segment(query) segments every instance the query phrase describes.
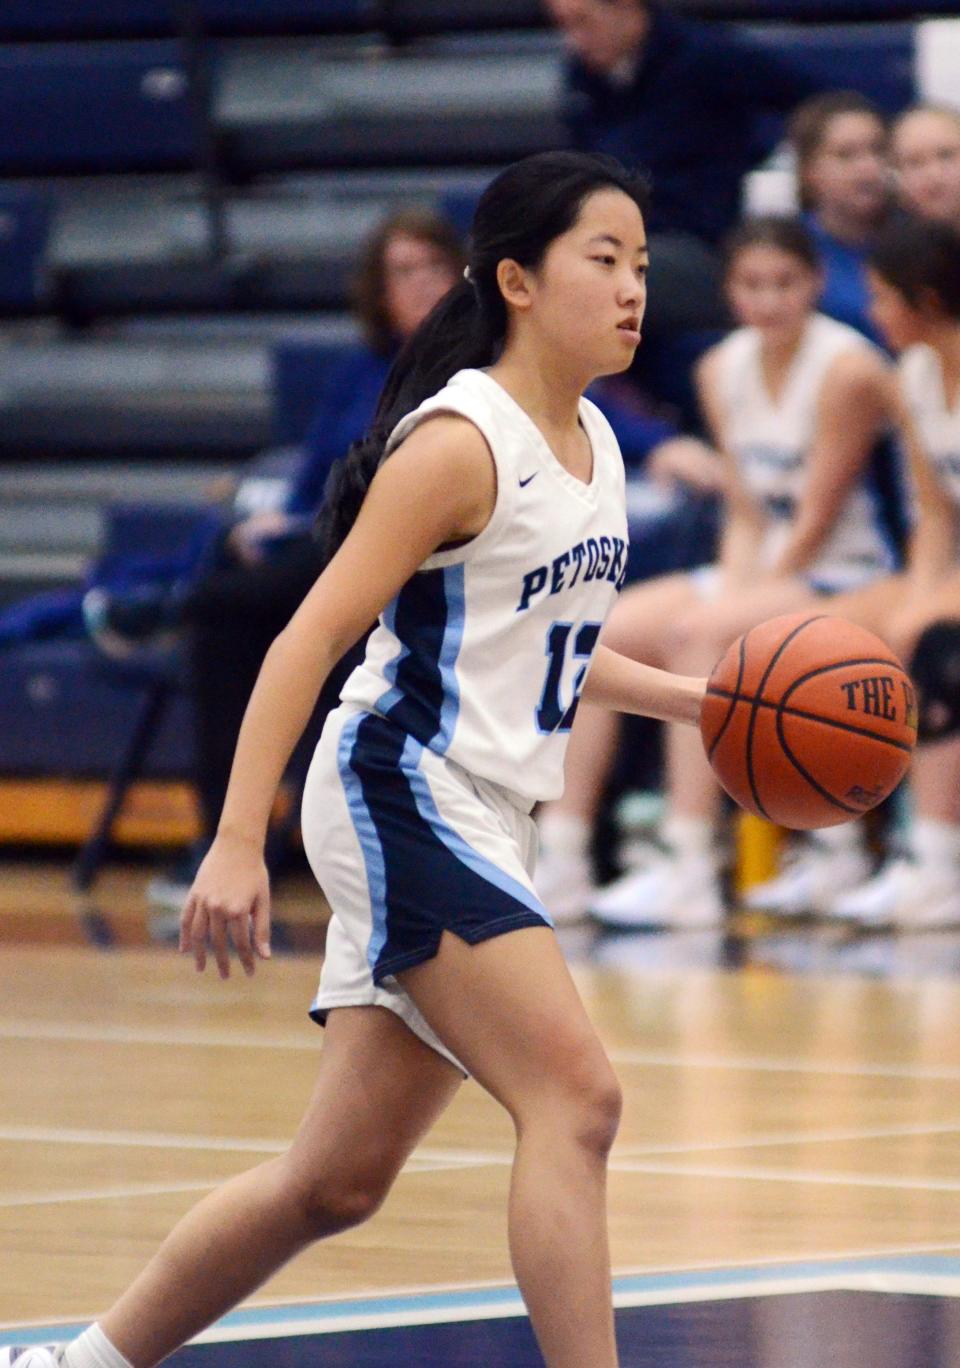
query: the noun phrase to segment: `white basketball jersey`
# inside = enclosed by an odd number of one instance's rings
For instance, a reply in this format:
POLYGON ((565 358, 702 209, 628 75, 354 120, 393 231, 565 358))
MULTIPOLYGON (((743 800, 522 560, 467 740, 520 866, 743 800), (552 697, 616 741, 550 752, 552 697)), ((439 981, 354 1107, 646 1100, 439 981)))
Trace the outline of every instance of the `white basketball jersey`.
MULTIPOLYGON (((762 376, 759 330, 747 327, 736 330, 718 346, 720 386, 728 450, 736 460, 745 485, 769 517, 768 531, 761 549, 762 564, 770 565, 784 545, 807 479, 807 456, 815 435, 821 388, 831 365, 840 354, 854 350, 877 350, 854 329, 817 313, 809 321, 779 397, 772 399, 762 376)), ((895 558, 890 538, 884 528, 877 498, 867 477, 854 484, 805 577, 830 590, 853 587, 894 568, 895 558)))
POLYGON ((905 350, 899 364, 902 390, 916 427, 924 453, 956 512, 960 512, 960 400, 950 410, 944 391, 942 366, 937 353, 924 343, 905 350))
POLYGON ((464 546, 432 554, 384 611, 368 642, 364 660, 345 683, 342 700, 388 717, 424 745, 530 802, 553 798, 562 791, 564 752, 579 695, 602 625, 623 582, 627 545, 623 466, 618 444, 605 418, 589 400, 580 400, 580 420, 594 452, 591 483, 576 480, 558 461, 532 419, 484 370, 458 371, 445 388, 399 422, 387 445, 390 451, 427 417, 445 411, 467 417, 482 433, 496 462, 497 494, 493 516, 479 535, 464 546))

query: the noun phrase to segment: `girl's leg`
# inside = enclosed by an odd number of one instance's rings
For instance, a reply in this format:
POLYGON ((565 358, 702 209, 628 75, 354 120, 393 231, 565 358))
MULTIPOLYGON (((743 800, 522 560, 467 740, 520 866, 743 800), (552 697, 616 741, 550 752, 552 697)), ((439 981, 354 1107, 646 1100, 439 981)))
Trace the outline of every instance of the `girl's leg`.
POLYGON ((835 900, 831 907, 836 916, 870 927, 896 926, 909 931, 960 925, 960 739, 953 737, 922 746, 915 754, 910 776, 914 807, 909 833, 909 857, 892 853, 874 877, 835 900))
POLYGON ((137 1368, 151 1368, 240 1301, 310 1243, 364 1221, 379 1206, 411 1151, 449 1102, 462 1078, 457 1069, 417 1038, 392 1012, 378 1007, 339 1008, 330 1013, 315 1092, 289 1152, 227 1182, 183 1218, 142 1273, 99 1323, 109 1341, 137 1368))
POLYGON ((908 601, 909 591, 906 575, 899 574, 878 579, 863 588, 835 595, 824 601, 824 611, 848 619, 886 639, 891 621, 908 601))
POLYGON ((514 1269, 548 1368, 613 1368, 616 1364, 606 1212, 606 1160, 618 1126, 621 1102, 618 1083, 580 1000, 554 935, 546 927, 521 929, 471 946, 446 933, 436 958, 399 976, 434 1031, 513 1118, 517 1139, 509 1206, 509 1237, 514 1269))
POLYGON ((958 845, 960 845, 960 739, 951 737, 943 740, 923 745, 916 751, 910 772, 915 814, 917 819, 953 826, 958 829, 958 845))

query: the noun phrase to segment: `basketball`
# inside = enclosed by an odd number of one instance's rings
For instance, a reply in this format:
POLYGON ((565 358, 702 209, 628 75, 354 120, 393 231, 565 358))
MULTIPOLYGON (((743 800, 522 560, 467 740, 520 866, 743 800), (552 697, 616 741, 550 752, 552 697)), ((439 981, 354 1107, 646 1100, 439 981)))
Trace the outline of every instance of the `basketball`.
POLYGON ((708 758, 723 788, 742 808, 792 830, 822 828, 847 822, 870 810, 891 793, 906 772, 916 740, 917 712, 915 689, 901 663, 882 639, 847 620, 834 616, 799 613, 775 617, 749 630, 732 644, 711 673, 700 716, 701 734, 708 758))

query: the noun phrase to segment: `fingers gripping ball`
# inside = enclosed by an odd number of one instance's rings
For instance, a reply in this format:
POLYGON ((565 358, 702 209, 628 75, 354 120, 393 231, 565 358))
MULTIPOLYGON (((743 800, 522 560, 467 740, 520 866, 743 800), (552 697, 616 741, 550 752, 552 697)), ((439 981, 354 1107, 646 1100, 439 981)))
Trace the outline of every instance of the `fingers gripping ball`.
POLYGON ((917 734, 916 694, 910 679, 892 651, 875 635, 841 618, 803 613, 780 616, 756 626, 734 642, 712 672, 701 710, 701 734, 710 762, 722 786, 744 809, 794 830, 828 827, 854 819, 880 803, 898 784, 909 764, 917 734))

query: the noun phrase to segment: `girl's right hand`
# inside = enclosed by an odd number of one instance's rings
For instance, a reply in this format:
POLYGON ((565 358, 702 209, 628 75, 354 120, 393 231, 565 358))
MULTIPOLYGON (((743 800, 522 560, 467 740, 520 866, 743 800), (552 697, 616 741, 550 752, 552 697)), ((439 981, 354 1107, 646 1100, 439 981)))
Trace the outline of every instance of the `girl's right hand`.
POLYGON ((199 869, 181 915, 179 947, 181 953, 192 953, 199 973, 205 969, 208 945, 212 948, 221 979, 230 975, 229 945, 231 941, 247 976, 255 972, 255 957, 270 959, 270 898, 269 879, 261 848, 251 841, 219 833, 199 869))

